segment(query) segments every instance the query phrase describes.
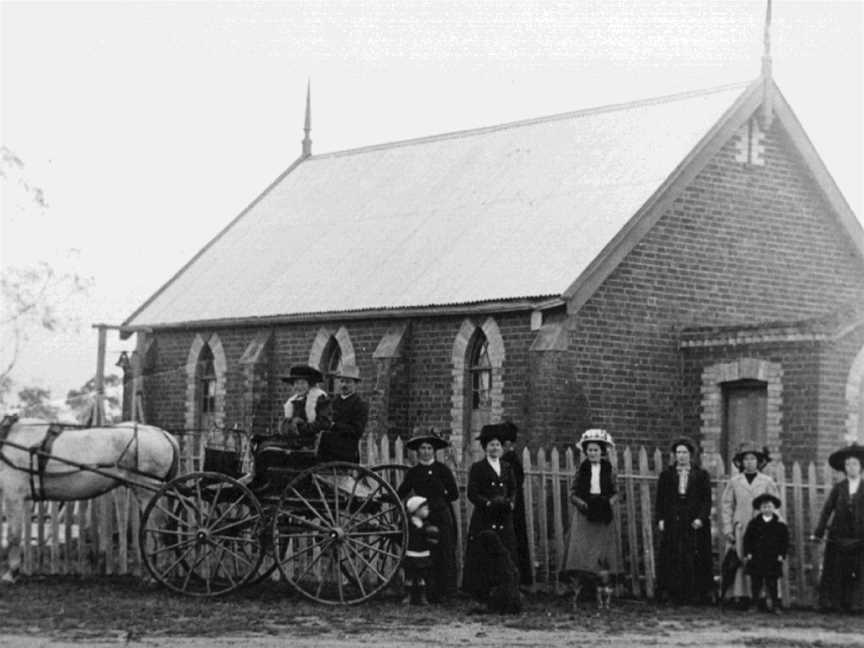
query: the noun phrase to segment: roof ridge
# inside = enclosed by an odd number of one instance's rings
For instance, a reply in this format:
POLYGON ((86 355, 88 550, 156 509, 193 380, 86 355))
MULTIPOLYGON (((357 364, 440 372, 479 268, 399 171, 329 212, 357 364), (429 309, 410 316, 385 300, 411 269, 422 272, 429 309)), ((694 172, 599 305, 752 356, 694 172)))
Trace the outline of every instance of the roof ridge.
POLYGON ((362 153, 390 148, 413 145, 477 135, 547 122, 580 117, 665 103, 722 92, 738 88, 747 88, 753 81, 743 81, 709 88, 693 90, 655 97, 559 113, 469 129, 465 129, 437 134, 345 149, 310 156, 305 160, 313 161, 362 153))

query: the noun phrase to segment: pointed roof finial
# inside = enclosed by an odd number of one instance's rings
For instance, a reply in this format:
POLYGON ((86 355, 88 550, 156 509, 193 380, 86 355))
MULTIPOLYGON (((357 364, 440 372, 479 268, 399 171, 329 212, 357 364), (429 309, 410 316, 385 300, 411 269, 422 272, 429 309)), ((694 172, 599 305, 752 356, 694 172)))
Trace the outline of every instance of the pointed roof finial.
POLYGON ((763 41, 764 46, 762 60, 762 69, 763 99, 761 109, 761 125, 763 131, 767 131, 771 124, 773 117, 772 94, 772 61, 770 49, 770 32, 772 9, 772 0, 766 0, 766 10, 763 41))
POLYGON ((306 106, 304 128, 304 138, 302 142, 302 157, 307 157, 311 156, 311 150, 312 142, 310 138, 311 124, 311 80, 307 80, 307 89, 306 106))

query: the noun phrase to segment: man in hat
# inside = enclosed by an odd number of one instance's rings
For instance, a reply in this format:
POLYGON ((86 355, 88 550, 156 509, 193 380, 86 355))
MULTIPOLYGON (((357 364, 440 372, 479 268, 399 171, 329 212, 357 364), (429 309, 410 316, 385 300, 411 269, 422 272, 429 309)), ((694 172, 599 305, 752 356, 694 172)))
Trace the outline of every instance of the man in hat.
POLYGON ((291 439, 300 447, 313 447, 319 431, 328 430, 332 426, 330 402, 326 392, 318 385, 323 381, 323 377, 319 371, 310 366, 300 365, 291 367, 289 374, 280 377, 282 381, 292 385, 293 395, 284 403, 284 420, 280 430, 281 434, 291 439))
POLYGON ((323 431, 318 450, 318 458, 323 461, 344 461, 359 464, 359 442, 365 432, 368 416, 368 405, 356 392, 361 379, 359 369, 353 365, 343 365, 336 376, 340 394, 332 399, 332 424, 330 428, 323 431))

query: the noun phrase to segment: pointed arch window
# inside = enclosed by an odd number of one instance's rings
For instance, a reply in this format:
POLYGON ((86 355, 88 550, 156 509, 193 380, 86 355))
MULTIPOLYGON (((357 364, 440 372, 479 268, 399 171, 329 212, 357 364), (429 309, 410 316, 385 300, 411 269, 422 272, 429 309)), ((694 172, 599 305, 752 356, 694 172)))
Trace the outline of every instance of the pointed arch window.
POLYGON ((336 376, 342 368, 342 352, 339 344, 335 337, 331 337, 322 355, 321 365, 325 383, 324 382, 325 389, 329 395, 333 396, 336 392, 336 376))
POLYGON ((488 348, 488 341, 483 333, 479 332, 472 349, 469 368, 471 391, 471 405, 474 410, 491 409, 492 373, 492 368, 488 348))
POLYGON ((216 410, 216 394, 217 380, 212 349, 207 345, 202 348, 198 366, 199 395, 198 410, 201 429, 209 429, 213 422, 216 410))

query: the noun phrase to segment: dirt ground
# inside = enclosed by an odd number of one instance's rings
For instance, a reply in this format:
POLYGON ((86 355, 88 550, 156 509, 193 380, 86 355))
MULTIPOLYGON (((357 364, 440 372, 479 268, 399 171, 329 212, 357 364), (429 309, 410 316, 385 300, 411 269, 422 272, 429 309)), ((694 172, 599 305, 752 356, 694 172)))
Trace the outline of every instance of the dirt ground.
POLYGON ((539 595, 529 598, 522 615, 505 617, 475 613, 469 601, 458 601, 442 607, 410 608, 386 597, 360 606, 337 608, 307 603, 280 586, 270 585, 212 601, 180 597, 132 578, 85 579, 54 577, 28 580, 0 590, 0 648, 51 648, 116 645, 164 648, 196 648, 228 646, 338 648, 367 645, 382 648, 409 646, 508 646, 558 648, 586 645, 607 647, 642 646, 673 646, 782 648, 864 646, 864 617, 845 615, 827 615, 807 610, 787 610, 777 617, 759 613, 726 612, 715 608, 665 607, 638 601, 614 600, 612 609, 601 613, 588 603, 576 614, 565 599, 539 595))

